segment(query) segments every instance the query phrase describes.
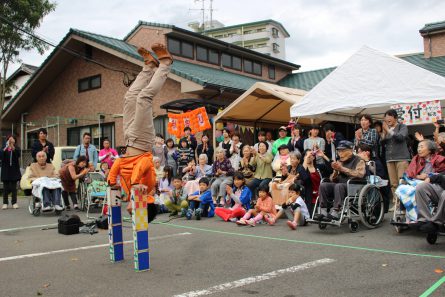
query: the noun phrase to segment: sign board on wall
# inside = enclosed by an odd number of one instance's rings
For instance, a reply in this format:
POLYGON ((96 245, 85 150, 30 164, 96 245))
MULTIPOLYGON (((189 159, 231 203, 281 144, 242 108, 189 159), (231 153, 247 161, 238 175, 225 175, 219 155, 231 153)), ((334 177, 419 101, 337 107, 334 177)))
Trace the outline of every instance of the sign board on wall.
POLYGON ((399 116, 399 120, 403 123, 407 125, 415 125, 431 123, 437 120, 442 118, 442 113, 439 99, 434 101, 430 101, 411 104, 400 104, 392 105, 391 108, 396 110, 399 116))

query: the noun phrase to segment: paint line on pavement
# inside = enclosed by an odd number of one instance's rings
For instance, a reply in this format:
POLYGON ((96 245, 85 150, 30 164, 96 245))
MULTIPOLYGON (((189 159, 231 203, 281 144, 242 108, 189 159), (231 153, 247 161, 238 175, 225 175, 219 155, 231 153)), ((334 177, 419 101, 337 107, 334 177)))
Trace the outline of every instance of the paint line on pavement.
POLYGON ((428 289, 422 294, 421 293, 420 297, 427 297, 429 296, 438 288, 445 282, 445 276, 444 276, 435 283, 428 289))
POLYGON ((13 231, 29 229, 39 228, 48 227, 53 227, 57 226, 57 223, 53 223, 55 224, 38 225, 30 226, 18 227, 6 229, 0 229, 0 233, 13 231))
MULTIPOLYGON (((15 260, 27 258, 31 258, 36 257, 49 255, 65 253, 82 250, 86 250, 104 247, 108 247, 110 243, 105 243, 107 244, 103 244, 88 246, 74 248, 58 250, 38 253, 28 254, 21 255, 8 257, 0 258, 0 262, 10 261, 15 260)), ((193 234, 189 232, 182 232, 184 233, 180 233, 160 236, 150 237, 149 236, 149 240, 156 240, 175 237, 189 235, 193 234)), ((133 243, 133 239, 128 241, 124 241, 124 244, 128 244, 133 243)))
POLYGON ((158 223, 151 223, 153 224, 157 224, 175 227, 180 228, 200 231, 230 235, 262 239, 290 242, 310 245, 314 245, 340 248, 373 252, 380 253, 393 254, 407 256, 423 257, 430 258, 445 259, 445 255, 436 255, 416 253, 398 251, 381 249, 347 245, 335 244, 320 242, 291 239, 285 238, 264 236, 258 235, 248 234, 233 232, 224 231, 202 228, 186 226, 169 223, 164 223, 160 222, 158 223))
POLYGON ((283 269, 276 270, 274 271, 259 275, 245 278, 230 282, 225 283, 201 290, 192 291, 178 295, 174 295, 174 297, 192 297, 208 295, 240 287, 259 282, 275 278, 288 273, 293 273, 304 270, 313 268, 335 262, 334 259, 325 258, 325 259, 316 260, 316 261, 309 262, 283 269))

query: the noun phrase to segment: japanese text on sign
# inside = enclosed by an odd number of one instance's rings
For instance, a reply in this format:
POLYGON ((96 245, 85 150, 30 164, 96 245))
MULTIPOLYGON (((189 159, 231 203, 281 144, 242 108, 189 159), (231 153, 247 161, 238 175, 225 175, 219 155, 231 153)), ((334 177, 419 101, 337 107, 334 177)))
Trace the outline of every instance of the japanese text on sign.
POLYGON ((440 102, 438 99, 434 101, 430 101, 411 104, 399 104, 391 106, 391 108, 397 111, 400 122, 401 122, 407 125, 416 125, 421 124, 430 123, 442 118, 440 102))

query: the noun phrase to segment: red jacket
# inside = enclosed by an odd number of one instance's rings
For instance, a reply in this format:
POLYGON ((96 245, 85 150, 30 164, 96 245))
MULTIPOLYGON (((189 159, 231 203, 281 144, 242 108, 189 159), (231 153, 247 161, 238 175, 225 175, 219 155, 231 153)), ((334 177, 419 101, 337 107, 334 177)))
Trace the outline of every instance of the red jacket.
MULTIPOLYGON (((412 160, 408 167, 407 171, 406 169, 406 174, 411 178, 416 178, 417 174, 418 176, 425 166, 425 159, 416 155, 412 160)), ((437 173, 445 172, 445 157, 442 156, 436 153, 437 154, 431 155, 431 162, 433 165, 433 170, 436 174, 437 173)))

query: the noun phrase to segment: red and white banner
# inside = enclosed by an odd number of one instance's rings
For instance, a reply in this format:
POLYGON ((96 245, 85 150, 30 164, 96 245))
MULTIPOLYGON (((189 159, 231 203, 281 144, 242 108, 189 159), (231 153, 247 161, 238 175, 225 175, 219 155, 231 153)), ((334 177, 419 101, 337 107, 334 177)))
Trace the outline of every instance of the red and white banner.
POLYGON ((398 114, 400 122, 401 122, 407 125, 415 125, 431 123, 436 121, 442 118, 442 114, 440 102, 439 100, 430 101, 417 103, 413 104, 400 104, 392 105, 391 108, 396 110, 398 114))

